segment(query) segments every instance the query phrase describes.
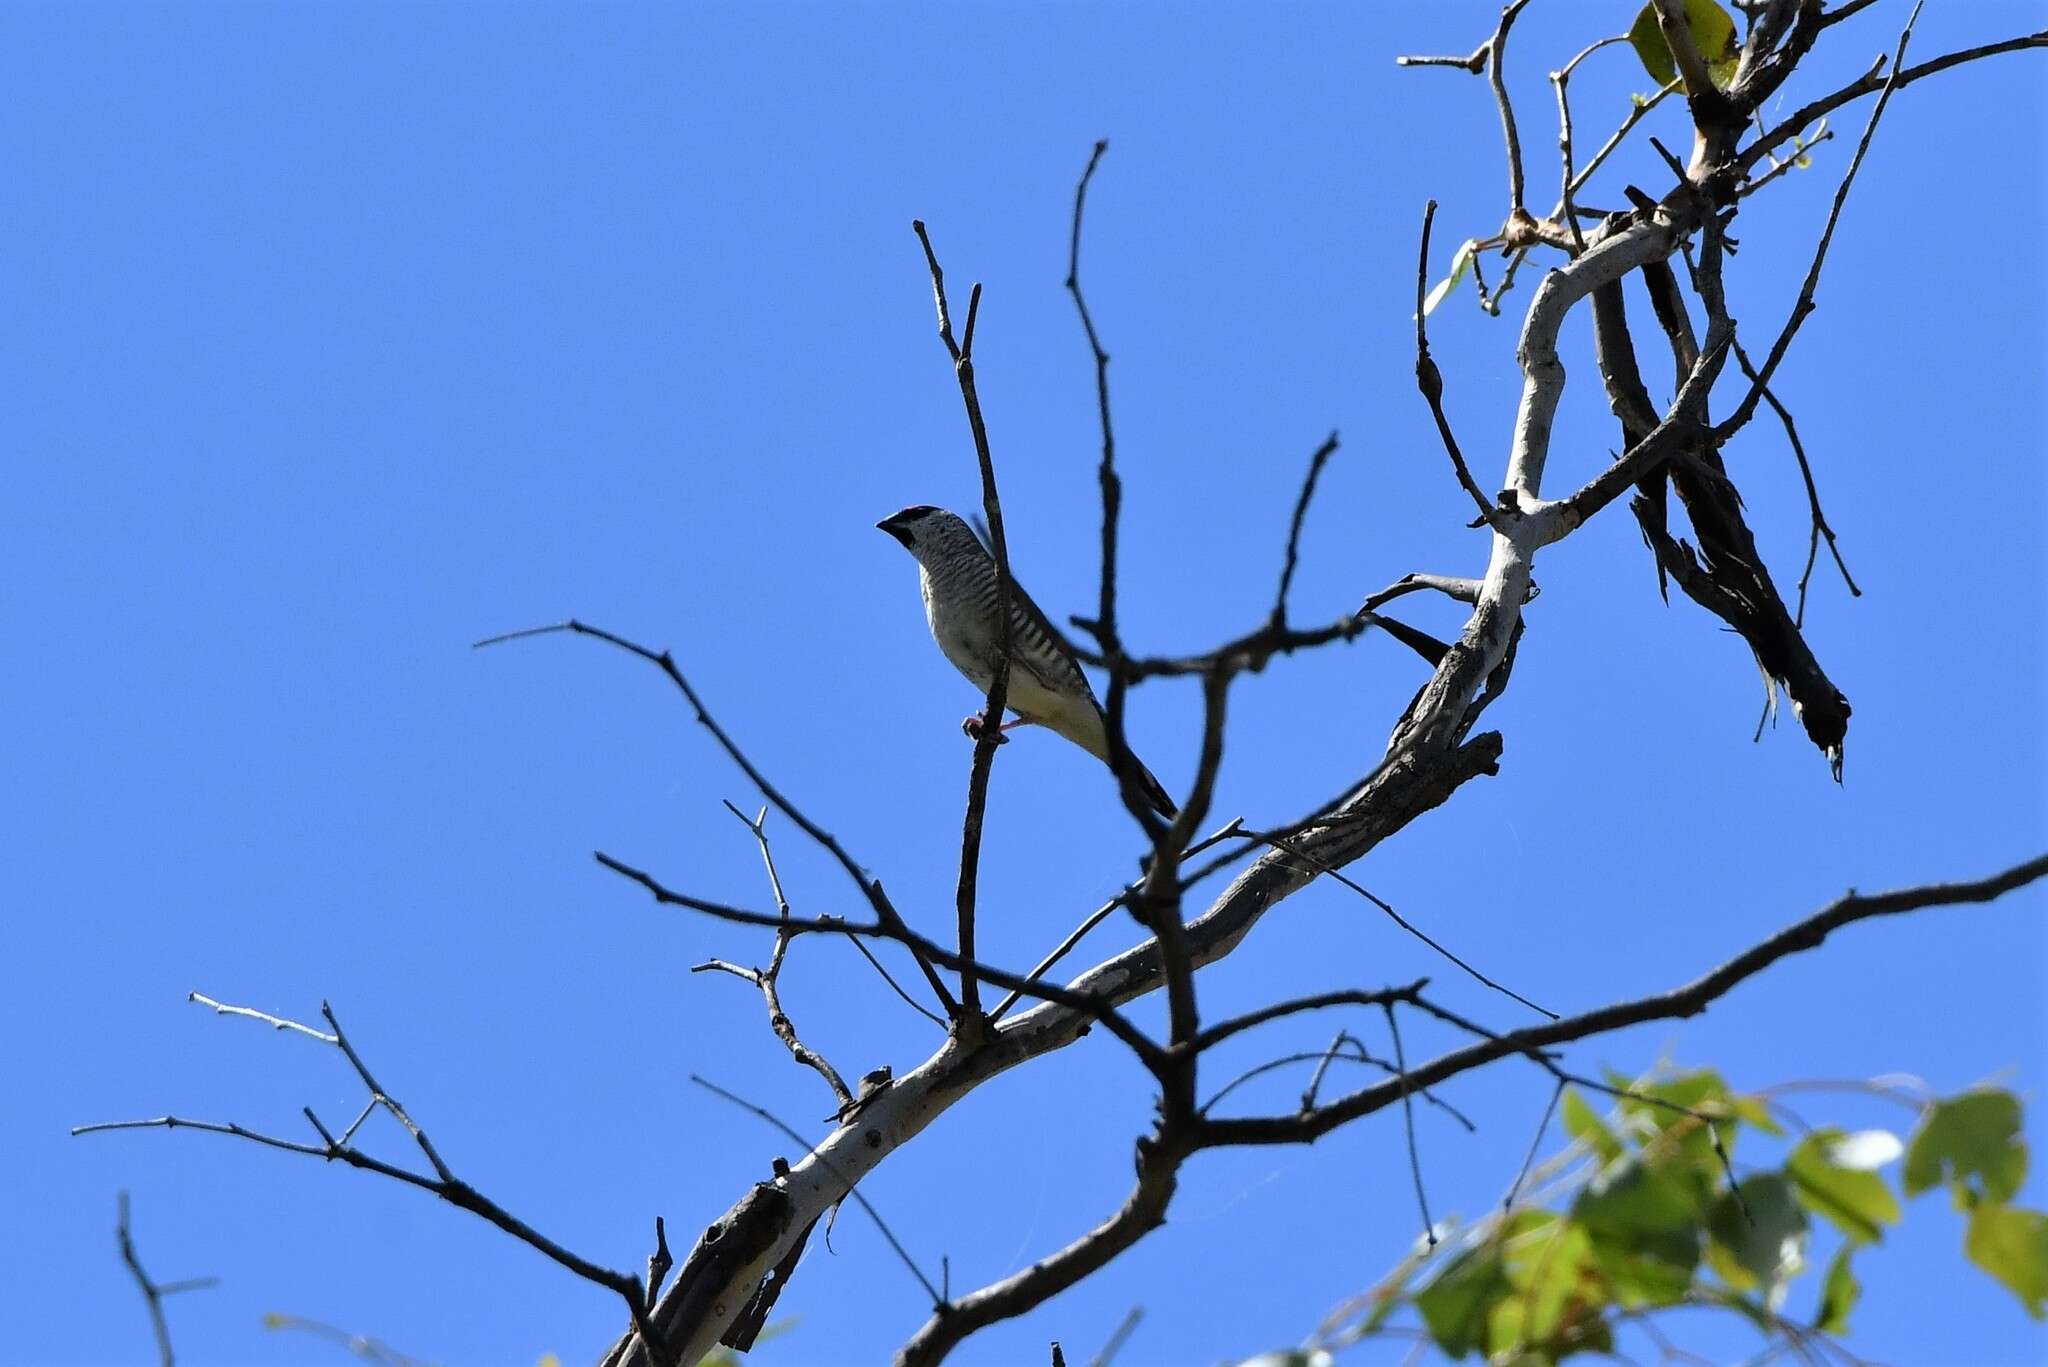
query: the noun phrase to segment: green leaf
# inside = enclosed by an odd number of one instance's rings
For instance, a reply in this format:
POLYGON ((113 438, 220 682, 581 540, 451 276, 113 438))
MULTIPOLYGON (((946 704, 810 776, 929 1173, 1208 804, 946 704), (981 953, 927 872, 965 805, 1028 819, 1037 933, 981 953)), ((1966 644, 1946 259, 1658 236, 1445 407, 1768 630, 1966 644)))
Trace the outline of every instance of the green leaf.
POLYGON ((1459 1358, 1476 1348, 1484 1351, 1488 1345, 1489 1316, 1496 1301, 1513 1291, 1497 1249, 1489 1247, 1460 1254, 1430 1285, 1413 1298, 1439 1348, 1449 1357, 1459 1358))
POLYGON ((1576 1088, 1566 1088, 1560 1108, 1564 1129, 1573 1139, 1585 1143, 1603 1162, 1610 1162, 1622 1154, 1624 1147, 1602 1120, 1590 1107, 1576 1088))
POLYGON ((1619 1098, 1617 1108, 1648 1153, 1661 1162, 1675 1158, 1698 1174, 1703 1189, 1719 1184, 1724 1171, 1713 1144, 1717 1134, 1726 1146, 1732 1139, 1740 1125, 1734 1096, 1718 1073, 1708 1068, 1657 1079, 1647 1078, 1631 1083, 1618 1077, 1615 1084, 1633 1094, 1619 1098), (1713 1132, 1696 1117, 1710 1121, 1713 1132))
POLYGON ((1801 1205, 1830 1221, 1855 1243, 1879 1242, 1885 1226, 1899 1222, 1900 1206, 1886 1182, 1871 1168, 1897 1157, 1899 1149, 1897 1138, 1884 1131, 1866 1131, 1852 1136, 1835 1129, 1818 1129, 1806 1137, 1789 1155, 1785 1170, 1801 1205))
POLYGON ((1848 1316, 1860 1297, 1861 1288, 1851 1269, 1850 1263, 1853 1247, 1846 1244, 1839 1249, 1830 1263, 1824 1282, 1821 1302, 1814 1326, 1822 1333, 1844 1335, 1849 1331, 1848 1316))
POLYGON ((1575 1222, 1553 1219, 1551 1223, 1525 1237, 1504 1241, 1505 1266, 1514 1294, 1503 1303, 1503 1310, 1512 1308, 1512 1316, 1496 1316, 1493 1343, 1497 1348, 1546 1342, 1557 1332, 1568 1305, 1582 1302, 1590 1296, 1604 1303, 1606 1295, 1591 1261, 1591 1240, 1586 1230, 1575 1222))
POLYGON ((1968 1257, 2016 1294, 2031 1317, 2041 1320, 2048 1311, 2048 1215, 2029 1209, 1988 1202, 1974 1209, 1964 1245, 1968 1257))
POLYGON ((1704 1194, 1690 1173, 1650 1164, 1639 1154, 1599 1175, 1574 1199, 1572 1216, 1588 1230, 1594 1261, 1612 1284, 1618 1299, 1630 1304, 1669 1304, 1685 1296, 1700 1258, 1700 1229, 1704 1194))
POLYGON ((1729 1285, 1740 1291, 1762 1290, 1766 1303, 1774 1308, 1782 1302, 1786 1284, 1803 1268, 1808 1229, 1806 1215, 1794 1198, 1792 1185, 1779 1174, 1763 1174, 1742 1182, 1739 1201, 1735 1192, 1724 1191, 1708 1213, 1709 1255, 1716 1270, 1729 1285))
POLYGON ((1442 301, 1462 280, 1470 268, 1476 256, 1477 243, 1471 239, 1461 244, 1454 256, 1449 275, 1430 290, 1422 305, 1422 311, 1425 316, 1433 312, 1442 301))
POLYGON ((1712 1069, 1701 1069, 1660 1079, 1646 1079, 1623 1085, 1636 1095, 1622 1097, 1618 1104, 1622 1112, 1642 1115, 1655 1121, 1660 1128, 1669 1128, 1690 1118, 1674 1107, 1720 1116, 1731 1113, 1729 1089, 1720 1075, 1712 1069), (1669 1105, 1658 1105, 1639 1099, 1648 1097, 1669 1105))
POLYGON ((1768 1104, 1761 1098, 1753 1095, 1734 1095, 1729 1098, 1729 1103, 1737 1116, 1752 1127, 1768 1135, 1779 1136, 1784 1133, 1783 1127, 1771 1115, 1768 1104))
MULTIPOLYGON (((1739 59, 1740 46, 1733 19, 1712 0, 1685 0, 1684 15, 1693 43, 1708 65, 1709 73, 1717 87, 1725 89, 1732 81, 1739 59)), ((1627 36, 1649 74, 1662 85, 1671 83, 1677 75, 1675 63, 1658 21, 1655 0, 1639 12, 1627 36)))
POLYGON ((1927 1114, 1908 1148, 1903 1180, 1907 1195, 1917 1195, 1948 1179, 1959 1207, 1982 1202, 2001 1204, 2016 1194, 2027 1172, 2027 1149, 2020 1133, 2021 1107, 2017 1098, 2005 1090, 1987 1089, 1967 1093, 1937 1103, 1927 1114))

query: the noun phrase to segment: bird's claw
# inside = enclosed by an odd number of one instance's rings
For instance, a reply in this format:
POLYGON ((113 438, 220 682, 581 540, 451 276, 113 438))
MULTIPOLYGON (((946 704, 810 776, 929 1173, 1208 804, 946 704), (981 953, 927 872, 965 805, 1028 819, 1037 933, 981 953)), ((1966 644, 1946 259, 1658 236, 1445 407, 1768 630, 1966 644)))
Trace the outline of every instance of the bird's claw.
POLYGON ((984 738, 985 733, 992 733, 995 745, 1008 742, 1002 727, 989 728, 985 717, 981 714, 971 714, 962 721, 962 731, 969 739, 979 742, 984 738))

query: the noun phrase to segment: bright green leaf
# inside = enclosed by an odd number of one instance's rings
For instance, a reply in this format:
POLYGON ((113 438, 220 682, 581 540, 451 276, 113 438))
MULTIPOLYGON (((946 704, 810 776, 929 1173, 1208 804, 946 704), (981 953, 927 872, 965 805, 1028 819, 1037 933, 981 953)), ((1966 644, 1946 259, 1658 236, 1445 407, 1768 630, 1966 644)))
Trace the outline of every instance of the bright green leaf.
MULTIPOLYGON (((1713 0, 1684 0, 1685 21, 1694 45, 1708 64, 1710 76, 1718 87, 1725 89, 1732 80, 1738 63, 1740 46, 1733 19, 1713 0)), ((1662 85, 1670 83, 1677 75, 1675 63, 1658 21, 1655 0, 1640 11, 1627 36, 1648 73, 1662 85)))
POLYGON ((1937 1103, 1929 1112, 1910 1143, 1902 1181, 1908 1195, 1917 1195, 1948 1179, 1955 1188, 1959 1206, 1981 1200, 1997 1205, 2010 1199, 2018 1190, 2027 1172, 2027 1151, 2020 1133, 2021 1109, 2018 1099, 2005 1090, 1987 1089, 1967 1093, 1937 1103))
POLYGON ((1802 1205, 1831 1222, 1856 1244, 1880 1241, 1885 1226, 1897 1223, 1901 1215, 1899 1204, 1887 1183, 1876 1173, 1857 1165, 1873 1161, 1880 1164, 1896 1154, 1897 1140, 1885 1131, 1871 1131, 1849 1137, 1834 1129, 1819 1129, 1805 1137, 1788 1158, 1785 1170, 1802 1205), (1844 1156, 1856 1161, 1843 1164, 1844 1156))
POLYGON ((1783 1128, 1771 1114, 1768 1104, 1760 1097, 1749 1095, 1734 1095, 1729 1098, 1729 1103, 1737 1116, 1752 1127, 1766 1134, 1777 1136, 1784 1134, 1783 1128))
POLYGON ((1811 155, 1802 154, 1794 158, 1794 166, 1801 171, 1810 170, 1813 164, 1811 155))
POLYGON ((1476 255, 1476 242, 1468 240, 1461 244, 1454 256, 1449 275, 1430 290, 1423 303, 1422 311, 1425 316, 1433 312, 1442 301, 1462 280, 1472 265, 1476 255))
POLYGON ((1739 1201, 1735 1192, 1723 1192, 1706 1217, 1711 1240, 1710 1251, 1716 1269, 1729 1284, 1739 1290, 1762 1289, 1767 1304, 1774 1307, 1782 1301, 1785 1285, 1802 1269, 1808 1230, 1807 1216, 1795 1200, 1791 1183, 1777 1173, 1751 1177, 1741 1184, 1739 1201))
POLYGON ((1505 1243, 1506 1269, 1514 1294, 1506 1303, 1515 1307, 1512 1322, 1497 1317, 1494 1343, 1498 1348, 1524 1343, 1541 1344, 1556 1335, 1568 1306, 1592 1299, 1605 1303, 1606 1296, 1591 1260, 1591 1240, 1586 1230, 1575 1222, 1558 1220, 1533 1237, 1505 1243))
POLYGON ((1692 1171, 1703 1195, 1721 1183, 1725 1171, 1713 1145, 1717 1135, 1727 1146, 1740 1127, 1734 1097, 1719 1074, 1709 1068, 1660 1078, 1647 1078, 1631 1083, 1619 1079, 1616 1085, 1633 1094, 1619 1098, 1618 1109, 1650 1158, 1692 1171))
POLYGON ((1990 1203, 1979 1205, 1972 1213, 1964 1247, 1970 1259, 2014 1292, 2032 1318, 2041 1319, 2048 1310, 2048 1215, 2029 1209, 1990 1203))
POLYGON ((1431 1284, 1413 1298, 1439 1348, 1449 1357, 1459 1358, 1476 1348, 1486 1351, 1489 1316, 1496 1300, 1513 1292, 1498 1252, 1489 1247, 1460 1254, 1431 1284))
POLYGON ((1624 1147, 1602 1120, 1586 1102, 1577 1088, 1566 1088, 1560 1108, 1564 1129, 1573 1139, 1584 1143, 1605 1163, 1621 1156, 1624 1147))
POLYGON ((1850 1263, 1853 1247, 1846 1244, 1839 1249, 1830 1263, 1824 1282, 1820 1307, 1814 1325, 1821 1332, 1840 1336, 1849 1332, 1848 1315, 1860 1297, 1861 1288, 1851 1269, 1850 1263))

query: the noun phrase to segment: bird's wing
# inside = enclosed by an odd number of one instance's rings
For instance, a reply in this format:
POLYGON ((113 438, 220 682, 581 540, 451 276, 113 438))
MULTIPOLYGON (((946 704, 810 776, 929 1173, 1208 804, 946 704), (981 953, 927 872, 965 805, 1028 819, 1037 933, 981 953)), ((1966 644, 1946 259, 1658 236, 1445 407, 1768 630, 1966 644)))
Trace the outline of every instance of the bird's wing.
POLYGON ((1089 680, 1057 629, 1024 589, 1013 578, 1010 588, 1012 658, 1048 689, 1058 693, 1086 697, 1092 704, 1096 701, 1089 680))

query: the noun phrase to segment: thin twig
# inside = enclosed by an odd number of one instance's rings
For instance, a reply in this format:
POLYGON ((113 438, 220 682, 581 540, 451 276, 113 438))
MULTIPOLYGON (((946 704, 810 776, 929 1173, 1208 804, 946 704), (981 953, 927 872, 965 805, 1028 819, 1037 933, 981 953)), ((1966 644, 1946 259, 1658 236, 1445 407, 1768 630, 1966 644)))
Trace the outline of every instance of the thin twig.
MULTIPOLYGON (((1039 980, 1056 965, 1088 934, 1119 908, 1127 905, 1130 898, 1143 883, 1141 879, 1129 883, 1115 896, 1091 913, 1030 971, 1026 978, 1031 981, 1039 980)), ((1183 853, 1183 858, 1205 850, 1237 834, 1243 822, 1241 817, 1233 819, 1222 828, 1190 846, 1183 853)), ((1021 990, 1012 990, 990 1014, 991 1023, 998 1020, 1025 995, 1021 990)))
POLYGON ((1886 69, 1882 56, 1865 75, 1824 97, 1815 100, 1797 110, 1765 136, 1744 150, 1737 161, 1740 168, 1746 170, 1822 117, 1862 96, 1886 89, 1899 90, 1929 76, 1991 56, 2034 49, 2048 48, 2048 29, 2034 33, 1954 51, 1888 76, 1879 75, 1886 69))
POLYGON ((1294 844, 1288 837, 1242 830, 1241 836, 1281 851, 1303 861, 1348 889, 1365 898, 1397 924, 1402 929, 1482 985, 1509 998, 1551 1020, 1559 1019, 1558 1014, 1543 1007, 1489 977, 1429 936, 1403 917, 1388 903, 1335 867, 1294 844))
MULTIPOLYGON (((1760 942, 1689 983, 1660 994, 1618 1002, 1560 1020, 1486 1037, 1407 1070, 1409 1087, 1432 1086, 1493 1061, 1514 1055, 1533 1056, 1546 1063, 1545 1048, 1651 1021, 1689 1017, 1784 958, 1818 948, 1833 932, 1861 921, 1910 913, 1933 907, 1985 903, 2048 876, 2048 854, 2042 854, 1978 880, 1922 885, 1880 894, 1851 893, 1760 942)), ((1343 1124, 1397 1102, 1402 1088, 1389 1082, 1348 1094, 1305 1115, 1207 1122, 1206 1144, 1307 1143, 1343 1124)))
POLYGON ((279 1031, 296 1032, 326 1045, 335 1045, 337 1041, 335 1037, 299 1023, 278 1017, 252 1008, 222 1003, 204 994, 195 991, 188 993, 187 1001, 209 1007, 217 1014, 235 1016, 259 1021, 279 1031))
POLYGON ((1917 0, 1898 39, 1890 67, 1892 74, 1884 85, 1846 171, 1834 195, 1825 225, 1792 312, 1743 400, 1714 433, 1715 441, 1722 443, 1746 425, 1806 316, 1815 309, 1814 296, 1826 256, 1848 195, 1890 99, 1902 83, 1903 59, 1924 1, 1917 0))
MULTIPOLYGON (((1630 112, 1594 155, 1578 172, 1569 185, 1574 196, 1584 188, 1591 178, 1626 140, 1629 134, 1661 103, 1680 88, 1680 80, 1675 76, 1672 81, 1661 87, 1651 95, 1631 104, 1630 112)), ((1561 200, 1550 216, 1556 218, 1565 211, 1565 202, 1561 200)))
POLYGON ((844 938, 857 949, 896 994, 916 1011, 943 1029, 948 1027, 945 1019, 916 1000, 899 984, 869 948, 861 936, 849 931, 844 933, 844 938))
MULTIPOLYGON (((716 721, 666 650, 657 652, 607 630, 573 618, 563 622, 501 634, 474 643, 473 649, 543 635, 563 632, 591 637, 649 662, 661 670, 689 703, 695 716, 762 795, 817 844, 824 848, 861 890, 882 923, 907 927, 878 880, 870 876, 831 834, 811 820, 764 775, 716 721)), ((913 948, 914 957, 948 1016, 957 1015, 957 1004, 929 961, 913 948)))
MULTIPOLYGON (((171 1115, 139 1120, 108 1122, 73 1127, 72 1136, 132 1129, 187 1129, 233 1137, 285 1152, 334 1161, 424 1190, 459 1208, 472 1213, 584 1279, 612 1291, 626 1301, 636 1329, 648 1345, 658 1367, 675 1367, 662 1339, 649 1319, 650 1302, 639 1278, 592 1263, 545 1236, 453 1174, 423 1131, 396 1100, 377 1083, 325 1002, 321 1012, 334 1033, 328 1042, 343 1053, 375 1104, 388 1111, 410 1133, 434 1170, 432 1177, 384 1161, 334 1137, 309 1108, 301 1109, 320 1138, 320 1143, 304 1143, 253 1130, 232 1122, 195 1121, 171 1115)), ((245 1008, 225 1008, 207 997, 203 999, 220 1013, 261 1019, 274 1027, 322 1038, 313 1028, 245 1008)))
POLYGON ((358 1358, 382 1367, 429 1367, 424 1361, 406 1354, 375 1338, 352 1332, 337 1326, 295 1315, 271 1313, 262 1317, 265 1330, 298 1332, 336 1344, 358 1358))
POLYGON ((1827 520, 1821 506, 1815 478, 1792 414, 1760 376, 1739 341, 1735 339, 1733 347, 1738 366, 1751 381, 1758 383, 1759 392, 1780 419, 1799 468, 1809 503, 1810 517, 1809 554, 1798 582, 1794 625, 1802 628, 1810 581, 1816 564, 1819 547, 1823 539, 1851 597, 1861 597, 1862 591, 1853 578, 1838 546, 1836 533, 1827 520))
POLYGON ((1561 164, 1561 192, 1558 211, 1552 214, 1553 219, 1561 214, 1572 239, 1575 254, 1583 253, 1585 244, 1573 202, 1574 184, 1574 137, 1567 92, 1569 79, 1579 63, 1595 52, 1607 46, 1628 41, 1627 35, 1615 35, 1597 41, 1583 49, 1550 77, 1555 90, 1560 122, 1559 144, 1561 164))
POLYGON ((218 1284, 218 1278, 210 1277, 187 1279, 167 1284, 157 1284, 150 1279, 139 1262, 130 1230, 128 1192, 118 1193, 117 1239, 120 1255, 143 1296, 151 1321, 161 1367, 174 1367, 174 1352, 162 1303, 166 1297, 186 1291, 210 1288, 218 1284))
POLYGON ((1287 619, 1287 599, 1297 569, 1299 541, 1306 515, 1324 466, 1339 447, 1338 435, 1334 430, 1313 453, 1296 500, 1290 524, 1272 619, 1275 624, 1284 626, 1287 619))
POLYGON ((1098 139, 1076 184, 1070 223, 1068 272, 1064 283, 1075 305, 1093 365, 1101 449, 1097 472, 1101 503, 1100 564, 1097 613, 1092 629, 1104 652, 1109 680, 1103 707, 1109 764, 1126 807, 1147 833, 1157 836, 1159 823, 1150 811, 1138 765, 1128 743, 1125 718, 1128 690, 1137 677, 1129 671, 1121 642, 1117 611, 1121 485, 1115 458, 1115 443, 1108 375, 1110 356, 1103 346, 1085 298, 1080 277, 1080 249, 1087 192, 1109 143, 1098 139))
MULTIPOLYGON (((1050 983, 1030 980, 982 960, 971 966, 978 979, 1081 1012, 1101 1023, 1136 1053, 1149 1069, 1163 1066, 1164 1051, 1103 998, 1050 983)), ((641 887, 660 904, 680 907, 733 923, 776 928, 783 920, 775 915, 726 905, 673 890, 644 871, 597 850, 592 856, 600 865, 641 887)), ((798 932, 825 931, 902 943, 935 963, 957 970, 963 962, 958 954, 901 925, 851 923, 837 918, 794 918, 788 923, 798 932)))
POLYGON ((1098 1354, 1090 1362, 1089 1367, 1109 1367, 1118 1352, 1122 1349, 1136 1329, 1144 1314, 1143 1306, 1134 1305, 1126 1314, 1098 1354))
POLYGON ((973 329, 981 293, 980 282, 971 286, 968 325, 962 342, 956 344, 952 333, 942 269, 923 221, 913 221, 913 229, 923 249, 931 280, 941 339, 950 355, 966 413, 979 468, 985 518, 997 571, 998 648, 973 751, 963 825, 956 895, 957 940, 961 959, 959 1020, 974 1023, 982 1018, 979 984, 973 972, 979 865, 989 780, 996 751, 1002 742, 1001 721, 1008 698, 1011 648, 1013 585, 1006 535, 987 432, 977 391, 972 351, 973 329))
POLYGON ((1513 109, 1504 82, 1504 66, 1505 48, 1511 26, 1529 0, 1513 0, 1503 8, 1497 28, 1489 43, 1488 75, 1502 125, 1509 179, 1510 221, 1528 218, 1522 154, 1513 109))
POLYGON ((1399 1032, 1394 1003, 1390 1001, 1382 1004, 1393 1042, 1411 1173, 1422 1218, 1427 1245, 1432 1249, 1439 1243, 1428 1207, 1415 1135, 1412 1098, 1404 1052, 1399 1032))
POLYGON ((791 913, 765 831, 765 808, 751 821, 728 801, 723 805, 751 832, 758 846, 782 923, 777 929, 768 965, 758 971, 715 960, 698 966, 691 971, 719 970, 751 982, 762 994, 772 1030, 798 1064, 813 1070, 828 1084, 842 1113, 855 1099, 840 1073, 820 1054, 803 1043, 782 1004, 779 988, 779 974, 795 930, 790 921, 791 913))
POLYGON ((1555 1084, 1524 1161, 1503 1202, 1503 1210, 1511 1209, 1516 1197, 1536 1160, 1543 1136, 1558 1105, 1566 1084, 1563 1080, 1558 1080, 1555 1084))
POLYGON ((1418 388, 1429 405, 1443 444, 1452 462, 1458 481, 1472 499, 1479 511, 1479 522, 1500 530, 1502 514, 1486 497, 1473 478, 1456 440, 1442 405, 1443 384, 1441 375, 1429 352, 1426 330, 1426 316, 1423 308, 1432 228, 1437 202, 1433 198, 1427 202, 1421 235, 1416 278, 1415 328, 1416 332, 1416 375, 1418 388))

